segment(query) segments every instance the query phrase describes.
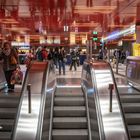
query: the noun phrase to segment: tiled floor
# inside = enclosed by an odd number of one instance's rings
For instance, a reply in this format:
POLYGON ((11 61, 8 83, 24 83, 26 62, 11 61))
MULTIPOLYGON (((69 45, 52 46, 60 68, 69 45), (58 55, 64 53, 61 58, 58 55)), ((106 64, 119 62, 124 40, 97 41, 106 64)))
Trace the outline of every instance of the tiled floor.
MULTIPOLYGON (((67 64, 66 69, 66 74, 64 75, 59 75, 58 69, 56 69, 56 74, 58 86, 68 86, 66 87, 73 86, 80 86, 81 81, 82 67, 82 66, 77 67, 77 71, 73 70, 71 71, 70 72, 69 67, 67 64)), ((116 81, 118 88, 119 92, 123 94, 124 93, 128 92, 129 93, 139 93, 140 95, 140 92, 136 90, 129 85, 128 84, 125 77, 125 70, 126 66, 120 64, 119 66, 118 73, 120 74, 116 74, 116 70, 114 67, 113 69, 116 80, 116 81)), ((21 85, 16 85, 16 90, 14 91, 19 92, 21 91, 21 85)), ((23 74, 25 74, 26 68, 26 66, 22 65, 21 64, 21 69, 23 72, 23 74)), ((7 89, 3 90, 5 91, 0 91, 3 92, 1 93, 6 92, 7 89)))
POLYGON ((77 68, 76 72, 75 70, 70 71, 69 68, 68 64, 66 67, 66 74, 64 75, 59 75, 58 69, 56 69, 57 82, 58 86, 80 86, 81 80, 81 78, 82 66, 77 67, 77 68))

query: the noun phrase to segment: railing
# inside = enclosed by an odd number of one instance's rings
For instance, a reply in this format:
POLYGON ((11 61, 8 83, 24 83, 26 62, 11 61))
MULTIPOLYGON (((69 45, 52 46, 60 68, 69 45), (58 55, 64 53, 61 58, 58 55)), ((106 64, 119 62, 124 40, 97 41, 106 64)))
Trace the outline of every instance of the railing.
POLYGON ((127 125, 125 115, 124 116, 125 113, 122 106, 120 97, 119 93, 116 82, 114 74, 111 66, 110 63, 106 62, 109 66, 110 68, 111 74, 113 79, 114 87, 116 91, 117 99, 118 97, 119 106, 120 108, 123 121, 126 133, 127 133, 128 140, 131 140, 130 136, 127 125))
MULTIPOLYGON (((31 111, 31 99, 32 101, 34 105, 35 101, 35 98, 30 99, 32 98, 31 97, 31 92, 36 92, 33 96, 34 97, 37 95, 39 97, 38 100, 39 103, 41 99, 40 96, 45 89, 46 85, 44 85, 46 79, 47 67, 47 63, 45 62, 32 62, 28 68, 26 72, 24 82, 22 88, 21 96, 18 108, 14 130, 14 132, 12 136, 12 140, 19 139, 20 139, 19 136, 19 132, 20 134, 18 127, 19 129, 19 124, 18 124, 22 118, 21 118, 23 114, 29 116, 31 116, 27 114, 28 111, 28 113, 32 113, 31 111), (30 97, 28 98, 29 104, 28 103, 29 107, 28 109, 27 107, 27 112, 25 112, 27 113, 22 112, 22 110, 24 106, 23 102, 26 101, 26 97, 30 97), (32 81, 34 80, 32 79, 36 77, 30 77, 33 75, 37 74, 38 74, 37 77, 39 74, 40 78, 39 76, 40 81, 32 81), (28 84, 29 80, 30 81, 32 85, 32 91, 31 90, 31 86, 26 84, 28 84), (38 85, 37 88, 37 90, 35 90, 36 85, 38 85), (27 88, 28 85, 28 89, 27 88), (37 83, 38 82, 40 83, 37 83), (28 91, 28 94, 27 92, 28 91)), ((35 123, 37 123, 39 118, 38 119, 39 110, 37 110, 36 114, 36 118, 34 119, 36 119, 35 123)), ((35 134, 37 133, 35 128, 35 132, 34 130, 29 134, 29 138, 33 133, 35 134)), ((28 129, 28 126, 27 121, 25 124, 28 129)), ((32 127, 34 126, 32 125, 31 125, 32 127)), ((34 138, 35 137, 31 138, 34 139, 34 138)), ((24 135, 23 136, 24 138, 24 135)))
MULTIPOLYGON (((96 81, 95 81, 96 79, 92 78, 96 76, 92 76, 92 73, 91 68, 89 62, 85 62, 83 66, 82 75, 82 87, 84 91, 84 92, 86 95, 87 104, 88 110, 87 109, 88 113, 87 111, 88 119, 87 117, 88 121, 89 135, 89 140, 92 139, 92 132, 91 127, 92 129, 91 122, 90 120, 92 119, 89 112, 91 108, 91 112, 92 111, 94 107, 93 105, 93 108, 91 104, 90 106, 89 99, 93 100, 91 101, 93 104, 95 99, 96 104, 95 102, 95 107, 97 118, 96 116, 97 120, 97 121, 99 129, 98 131, 99 133, 100 140, 105 140, 105 136, 104 134, 102 120, 100 111, 100 107, 99 102, 96 96, 98 96, 97 91, 98 93, 98 91, 96 87, 96 81), (94 99, 92 99, 93 96, 94 99), (95 95, 96 93, 97 95, 95 95)), ((94 133, 93 134, 94 136, 94 133)))
MULTIPOLYGON (((51 95, 51 99, 49 101, 51 100, 51 104, 48 105, 52 108, 49 110, 54 110, 52 109, 53 107, 53 98, 55 90, 54 86, 55 88, 57 86, 53 85, 54 87, 53 88, 52 86, 53 90, 50 96, 47 92, 49 89, 50 91, 49 87, 50 89, 49 84, 50 79, 51 81, 50 76, 50 74, 52 70, 52 66, 55 66, 51 64, 53 63, 51 62, 49 62, 48 66, 47 77, 44 85, 45 85, 44 89, 45 89, 42 93, 40 108, 39 118, 38 125, 37 129, 36 140, 41 140, 42 138, 43 131, 44 121, 45 108, 46 106, 45 107, 47 100, 48 97, 49 99, 51 95)), ((48 130, 49 128, 49 137, 46 139, 50 139, 51 135, 51 127, 52 115, 53 111, 50 111, 50 118, 49 116, 50 120, 50 124, 48 130)), ((55 76, 55 74, 52 75, 55 76)), ((56 85, 56 80, 55 83, 56 85)))
POLYGON ((20 111, 22 104, 24 93, 25 89, 26 91, 27 85, 26 87, 28 79, 28 75, 30 67, 28 67, 26 71, 25 76, 22 87, 20 97, 19 103, 17 111, 16 115, 17 114, 15 118, 13 130, 12 131, 11 140, 15 140, 16 129, 17 127, 18 120, 20 113, 20 111))
POLYGON ((97 82, 95 77, 95 73, 93 69, 91 67, 91 73, 92 71, 91 77, 92 75, 92 81, 93 79, 92 83, 94 83, 95 87, 94 85, 95 92, 94 96, 95 96, 94 100, 95 98, 95 104, 97 113, 97 117, 99 128, 99 130, 100 140, 105 140, 105 136, 103 124, 101 112, 101 109, 99 101, 99 96, 97 86, 97 82))
MULTIPOLYGON (((88 99, 87 94, 84 88, 82 88, 83 93, 84 93, 86 104, 86 111, 87 115, 88 129, 88 136, 89 140, 92 140, 91 125, 90 119, 89 110, 88 99)), ((82 70, 82 74, 83 74, 83 68, 82 70)), ((80 86, 83 87, 83 86, 84 85, 80 86)), ((82 75, 80 76, 82 77, 82 75)))
POLYGON ((37 129, 36 140, 40 140, 39 139, 41 140, 42 130, 43 122, 44 112, 45 104, 46 94, 47 82, 49 71, 50 64, 48 61, 48 65, 47 69, 49 69, 45 71, 44 75, 47 75, 43 77, 43 83, 44 83, 42 88, 41 95, 40 111, 39 115, 40 113, 39 118, 38 125, 37 129))

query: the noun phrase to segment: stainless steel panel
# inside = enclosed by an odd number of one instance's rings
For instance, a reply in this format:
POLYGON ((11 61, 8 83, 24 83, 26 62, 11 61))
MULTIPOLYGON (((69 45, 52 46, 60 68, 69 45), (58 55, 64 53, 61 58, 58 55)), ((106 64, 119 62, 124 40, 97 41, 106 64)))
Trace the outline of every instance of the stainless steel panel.
POLYGON ((126 75, 127 79, 130 84, 131 82, 131 85, 140 90, 140 57, 139 56, 135 57, 133 56, 129 56, 128 58, 127 56, 127 60, 126 75))
MULTIPOLYGON (((98 124, 99 128, 100 136, 101 139, 114 140, 127 140, 128 138, 127 131, 125 128, 125 124, 123 120, 122 114, 118 99, 117 92, 114 88, 113 93, 113 110, 111 113, 109 110, 109 105, 110 93, 108 88, 110 83, 114 83, 109 65, 107 63, 103 62, 100 62, 94 61, 92 62, 86 62, 83 67, 82 77, 83 83, 83 85, 86 90, 88 95, 88 99, 90 112, 90 119, 94 119, 97 117, 98 124)), ((93 125, 93 128, 91 123, 91 125, 91 130, 96 128, 93 125)))
POLYGON ((47 64, 43 62, 43 63, 34 62, 31 66, 27 77, 27 82, 25 83, 26 85, 24 88, 23 90, 21 103, 22 103, 20 108, 19 117, 17 122, 17 126, 14 137, 14 140, 34 140, 36 136, 38 123, 40 108, 41 98, 42 88, 43 82, 42 82, 45 69, 47 64), (29 84, 31 84, 31 112, 29 115, 28 110, 28 94, 27 87, 25 87, 29 84))

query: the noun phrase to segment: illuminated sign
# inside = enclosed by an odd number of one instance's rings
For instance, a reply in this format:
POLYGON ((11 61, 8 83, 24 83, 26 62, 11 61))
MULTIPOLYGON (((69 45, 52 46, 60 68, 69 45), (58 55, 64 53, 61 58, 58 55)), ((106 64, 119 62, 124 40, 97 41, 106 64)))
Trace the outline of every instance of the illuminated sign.
POLYGON ((16 42, 14 41, 10 43, 12 44, 10 45, 15 46, 30 46, 30 44, 29 43, 21 42, 16 42))
POLYGON ((130 27, 130 28, 120 31, 117 31, 112 33, 108 36, 102 39, 103 41, 103 42, 111 40, 116 39, 122 36, 125 36, 126 35, 135 33, 135 25, 131 26, 130 27))

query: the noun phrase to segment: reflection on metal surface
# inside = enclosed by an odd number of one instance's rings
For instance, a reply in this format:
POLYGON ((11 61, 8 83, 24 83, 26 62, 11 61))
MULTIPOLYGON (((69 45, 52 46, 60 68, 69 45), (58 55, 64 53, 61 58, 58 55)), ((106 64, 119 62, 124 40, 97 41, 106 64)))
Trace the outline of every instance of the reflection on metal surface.
POLYGON ((25 79, 26 82, 24 83, 22 95, 21 100, 21 105, 19 108, 19 117, 17 117, 17 125, 14 136, 13 140, 34 140, 36 136, 38 123, 39 114, 41 99, 41 94, 42 90, 43 80, 42 80, 45 75, 44 73, 45 69, 46 71, 47 63, 39 63, 34 62, 31 66, 29 70, 28 76, 25 79), (28 96, 27 85, 28 83, 32 84, 31 88, 32 94, 32 100, 31 104, 32 108, 32 111, 29 115, 28 110, 28 96))
POLYGON ((112 111, 110 114, 109 109, 109 96, 108 85, 111 83, 113 83, 112 74, 111 76, 111 71, 109 69, 104 71, 104 67, 102 67, 101 70, 94 70, 95 72, 96 79, 97 83, 97 87, 100 101, 101 112, 103 120, 103 123, 105 135, 108 140, 116 139, 116 140, 120 139, 119 140, 123 139, 121 140, 127 139, 124 126, 123 127, 123 122, 122 117, 120 111, 121 111, 119 107, 118 100, 115 93, 117 91, 113 91, 113 96, 112 111), (112 120, 112 122, 108 121, 105 120, 112 120), (116 124, 116 119, 118 120, 116 124), (110 124, 111 122, 111 126, 110 124))
MULTIPOLYGON (((89 93, 88 94, 89 106, 93 111, 93 100, 94 100, 96 109, 97 113, 97 119, 99 127, 99 131, 100 139, 112 140, 127 140, 129 139, 129 135, 124 121, 123 115, 120 104, 118 94, 114 80, 112 76, 112 73, 109 65, 105 62, 91 61, 93 62, 85 62, 83 68, 82 77, 82 81, 84 89, 89 92, 90 91, 93 91, 89 93), (112 112, 109 111, 110 102, 109 97, 110 99, 110 91, 109 93, 108 87, 110 83, 112 83, 115 85, 115 89, 113 90, 112 97, 112 112), (90 89, 91 89, 92 87, 92 90, 87 90, 90 89)), ((91 114, 91 119, 93 119, 91 114)))
POLYGON ((131 85, 132 86, 140 90, 140 57, 139 56, 137 57, 129 56, 128 58, 127 56, 127 60, 126 75, 127 79, 131 85))

